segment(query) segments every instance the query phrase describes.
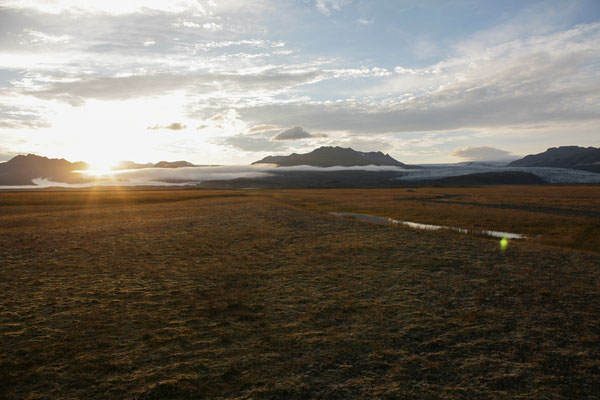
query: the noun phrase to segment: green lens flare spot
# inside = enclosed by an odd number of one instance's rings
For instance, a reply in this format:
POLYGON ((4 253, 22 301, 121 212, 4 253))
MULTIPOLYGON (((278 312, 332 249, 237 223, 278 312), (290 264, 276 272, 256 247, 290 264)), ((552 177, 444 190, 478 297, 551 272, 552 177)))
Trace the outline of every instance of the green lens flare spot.
POLYGON ((503 237, 500 241, 500 247, 502 251, 505 251, 508 245, 508 239, 505 237, 503 237))

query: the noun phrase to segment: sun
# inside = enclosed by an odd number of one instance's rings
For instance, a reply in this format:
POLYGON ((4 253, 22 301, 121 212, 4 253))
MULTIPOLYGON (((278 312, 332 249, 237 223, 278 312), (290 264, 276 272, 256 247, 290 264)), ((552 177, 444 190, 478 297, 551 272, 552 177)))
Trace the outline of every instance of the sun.
POLYGON ((114 160, 109 160, 105 159, 103 160, 97 159, 99 160, 91 160, 87 162, 89 167, 84 173, 87 175, 91 175, 96 177, 100 177, 114 174, 114 168, 118 161, 114 160))

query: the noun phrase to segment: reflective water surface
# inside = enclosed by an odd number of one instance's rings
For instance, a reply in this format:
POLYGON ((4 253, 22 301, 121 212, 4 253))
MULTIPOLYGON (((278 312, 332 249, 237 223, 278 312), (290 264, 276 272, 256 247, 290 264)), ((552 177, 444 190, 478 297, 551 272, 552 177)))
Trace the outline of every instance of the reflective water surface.
POLYGON ((408 221, 401 221, 389 218, 374 216, 365 214, 346 212, 330 212, 329 214, 337 216, 348 216, 359 220, 378 223, 385 223, 403 225, 411 228, 425 230, 449 230, 455 232, 466 234, 472 234, 483 235, 497 238, 516 239, 526 239, 525 235, 514 233, 489 230, 470 230, 456 227, 426 224, 417 223, 408 221))

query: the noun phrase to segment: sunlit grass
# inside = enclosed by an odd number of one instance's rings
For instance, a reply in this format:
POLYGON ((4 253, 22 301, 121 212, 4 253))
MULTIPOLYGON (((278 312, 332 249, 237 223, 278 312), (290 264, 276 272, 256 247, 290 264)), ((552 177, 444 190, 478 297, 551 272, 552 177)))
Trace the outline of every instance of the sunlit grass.
POLYGON ((322 190, 304 190, 277 192, 273 195, 302 209, 318 212, 355 212, 424 224, 452 226, 472 230, 491 230, 517 233, 526 235, 530 244, 541 244, 598 251, 600 247, 600 186, 534 186, 530 187, 514 187, 414 188, 362 190, 358 189, 322 190))
MULTIPOLYGON (((497 240, 442 231, 430 232, 328 216, 322 210, 355 207, 366 213, 389 212, 399 191, 220 191, 186 190, 153 191, 100 189, 0 194, 0 398, 144 398, 148 399, 223 398, 524 398, 593 398, 598 392, 600 323, 598 319, 600 266, 597 254, 549 246, 533 241, 513 241, 501 252, 497 240)), ((497 195, 473 190, 473 197, 497 195)), ((422 216, 430 216, 426 203, 422 216)), ((570 203, 555 196, 558 204, 570 203)))

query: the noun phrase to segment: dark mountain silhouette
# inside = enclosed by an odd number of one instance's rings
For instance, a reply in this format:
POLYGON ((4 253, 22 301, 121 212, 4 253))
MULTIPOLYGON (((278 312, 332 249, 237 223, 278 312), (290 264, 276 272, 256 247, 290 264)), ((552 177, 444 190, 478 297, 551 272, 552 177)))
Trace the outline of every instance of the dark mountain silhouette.
POLYGON ((82 183, 90 180, 90 179, 73 171, 88 169, 88 165, 83 162, 76 162, 72 163, 64 159, 51 159, 31 154, 26 155, 19 155, 6 162, 0 164, 0 185, 33 185, 33 179, 40 178, 45 178, 52 181, 67 183, 82 183))
POLYGON ((173 168, 190 167, 194 167, 195 165, 189 162, 185 161, 177 161, 171 162, 165 161, 161 161, 153 165, 154 168, 173 168))
POLYGON ((154 164, 150 163, 142 164, 136 163, 132 161, 120 161, 111 168, 113 170, 135 169, 149 168, 153 167, 154 164))
MULTIPOLYGON (((89 170, 89 165, 84 162, 70 162, 64 159, 52 159, 37 155, 29 154, 27 155, 19 155, 6 162, 0 164, 0 186, 10 186, 33 185, 33 180, 38 178, 47 179, 54 182, 67 183, 71 184, 76 183, 84 183, 93 181, 93 178, 72 171, 89 170)), ((123 169, 160 168, 170 168, 191 167, 196 165, 186 161, 173 161, 175 162, 162 161, 155 164, 150 163, 146 164, 139 164, 129 161, 122 161, 113 168, 114 170, 123 169)))
POLYGON ((364 152, 356 151, 350 148, 334 147, 321 147, 309 153, 301 154, 294 153, 287 156, 268 156, 251 164, 275 164, 279 166, 291 166, 306 165, 322 167, 345 166, 343 167, 372 165, 383 166, 396 166, 404 168, 413 168, 396 160, 387 154, 380 152, 364 152))
POLYGON ((196 165, 186 161, 175 161, 171 162, 167 161, 161 161, 155 164, 151 163, 141 164, 130 161, 121 161, 115 165, 112 169, 114 170, 131 169, 156 168, 171 168, 192 167, 196 166, 196 165))
POLYGON ((567 168, 600 173, 600 148, 588 147, 587 148, 576 146, 560 146, 547 149, 545 152, 527 156, 521 159, 509 163, 508 166, 523 167, 546 167, 567 168))

